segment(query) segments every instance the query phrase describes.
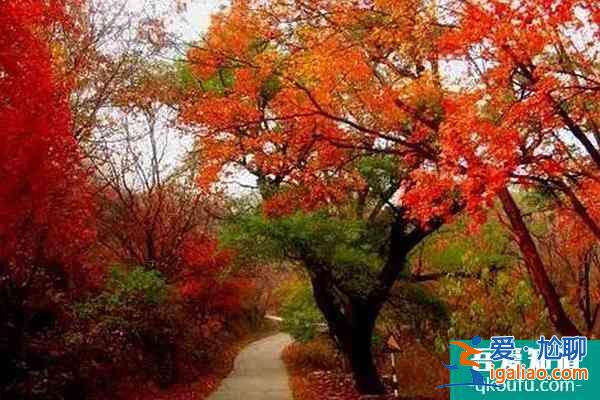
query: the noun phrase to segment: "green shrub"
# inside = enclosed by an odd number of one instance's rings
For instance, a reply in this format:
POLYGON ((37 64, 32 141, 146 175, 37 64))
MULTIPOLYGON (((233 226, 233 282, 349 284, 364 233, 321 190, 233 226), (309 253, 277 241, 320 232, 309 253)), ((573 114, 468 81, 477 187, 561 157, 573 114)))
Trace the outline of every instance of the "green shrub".
POLYGON ((110 381, 122 374, 132 371, 143 371, 162 385, 170 384, 175 378, 174 356, 184 321, 179 305, 173 301, 172 289, 159 272, 139 267, 132 268, 114 267, 110 272, 103 291, 95 297, 74 307, 76 319, 72 331, 65 335, 65 340, 81 363, 80 372, 90 380, 95 377, 96 381, 110 381), (104 377, 103 372, 109 373, 104 377))
POLYGON ((307 284, 301 283, 297 283, 290 287, 288 296, 283 303, 281 315, 283 319, 283 330, 289 333, 297 340, 302 341, 308 341, 314 339, 322 328, 325 322, 323 317, 314 300, 312 289, 307 284))
POLYGON ((93 319, 97 321, 130 323, 135 321, 131 317, 145 317, 138 312, 144 312, 146 308, 160 305, 165 303, 169 296, 170 288, 165 280, 158 271, 146 269, 142 267, 136 267, 132 269, 128 269, 121 267, 112 267, 104 290, 101 294, 87 302, 76 305, 75 309, 79 317, 83 319, 93 319))

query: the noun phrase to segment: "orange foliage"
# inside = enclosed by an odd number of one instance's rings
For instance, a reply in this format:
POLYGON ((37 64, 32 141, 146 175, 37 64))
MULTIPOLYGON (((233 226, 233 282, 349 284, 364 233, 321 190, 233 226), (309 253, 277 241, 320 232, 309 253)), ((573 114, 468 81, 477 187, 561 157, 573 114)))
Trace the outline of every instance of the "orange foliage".
POLYGON ((361 189, 365 183, 357 174, 354 161, 363 155, 386 154, 397 157, 399 169, 408 173, 395 201, 411 208, 415 216, 424 219, 452 214, 450 209, 459 197, 467 209, 479 217, 506 185, 548 185, 561 192, 569 185, 585 205, 599 193, 581 190, 598 177, 600 150, 590 139, 600 124, 597 84, 600 80, 594 64, 594 43, 598 36, 597 7, 590 1, 527 1, 511 4, 496 0, 454 4, 441 10, 425 2, 380 0, 365 4, 350 1, 299 3, 237 1, 215 18, 206 41, 188 56, 197 77, 205 83, 221 77, 219 90, 202 86, 184 107, 183 120, 203 127, 198 147, 203 154, 204 187, 218 180, 226 165, 240 165, 269 183, 302 188, 273 198, 266 207, 271 214, 345 200, 349 189, 361 189), (468 75, 468 83, 453 84, 447 75, 460 75, 463 69, 468 75))

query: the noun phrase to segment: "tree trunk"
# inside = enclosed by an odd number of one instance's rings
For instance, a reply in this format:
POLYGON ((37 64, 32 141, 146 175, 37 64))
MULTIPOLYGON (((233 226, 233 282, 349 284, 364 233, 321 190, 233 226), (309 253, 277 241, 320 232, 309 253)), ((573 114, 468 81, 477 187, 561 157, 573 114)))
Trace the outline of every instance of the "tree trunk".
POLYGON ((589 213, 586 207, 579 199, 571 187, 565 184, 561 185, 561 187, 569 199, 573 207, 573 211, 578 214, 583 222, 600 241, 600 227, 589 213))
POLYGON ((545 267, 532 237, 523 219, 521 212, 508 189, 504 188, 498 194, 504 210, 510 222, 513 232, 516 237, 518 245, 523 256, 531 278, 536 289, 542 297, 549 312, 551 321, 559 333, 563 335, 575 336, 581 334, 577 328, 569 318, 563 308, 555 288, 548 276, 545 267))
POLYGON ((359 311, 354 309, 351 315, 352 321, 350 321, 351 329, 347 346, 349 345, 347 352, 355 382, 358 390, 362 394, 384 394, 384 388, 374 362, 372 351, 372 345, 373 333, 376 319, 380 309, 368 306, 359 311))
POLYGON ((362 394, 378 395, 384 393, 384 388, 374 362, 372 351, 372 338, 376 320, 379 314, 380 308, 361 301, 355 302, 340 298, 340 294, 336 295, 336 289, 330 279, 322 274, 314 274, 311 280, 316 303, 326 320, 331 334, 338 343, 342 351, 350 364, 357 390, 362 394))
MULTIPOLYGON (((444 222, 440 219, 434 219, 425 227, 410 223, 399 217, 393 224, 390 234, 390 245, 388 259, 376 278, 373 287, 367 295, 347 293, 335 285, 335 281, 329 269, 315 258, 305 256, 304 260, 310 271, 314 297, 318 307, 327 321, 331 336, 335 338, 350 363, 357 389, 362 394, 379 395, 384 393, 384 388, 374 362, 372 351, 372 339, 376 321, 383 305, 387 301, 390 291, 401 272, 405 268, 408 255, 423 239, 440 227, 444 222)), ((459 207, 454 212, 459 212, 459 207)))
MULTIPOLYGON (((596 165, 600 167, 600 153, 589 139, 586 134, 583 130, 571 117, 562 104, 556 103, 556 109, 558 114, 568 128, 587 151, 596 165)), ((548 95, 552 101, 554 101, 551 95, 548 95)))

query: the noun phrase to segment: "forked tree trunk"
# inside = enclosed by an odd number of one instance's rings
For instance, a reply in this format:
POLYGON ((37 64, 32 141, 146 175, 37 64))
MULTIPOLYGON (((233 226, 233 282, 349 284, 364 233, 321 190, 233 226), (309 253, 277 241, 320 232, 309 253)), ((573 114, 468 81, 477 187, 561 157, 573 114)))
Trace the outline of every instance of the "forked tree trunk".
POLYGON ((384 388, 374 362, 372 351, 372 339, 376 321, 383 305, 387 301, 390 291, 404 268, 409 254, 422 240, 441 226, 443 221, 435 218, 425 227, 415 224, 411 224, 402 218, 397 218, 391 228, 388 259, 376 278, 373 286, 368 294, 345 293, 343 289, 336 286, 330 270, 316 259, 306 255, 304 261, 310 271, 314 297, 318 307, 326 319, 331 334, 338 342, 342 350, 350 363, 357 389, 362 394, 380 395, 384 393, 384 388))

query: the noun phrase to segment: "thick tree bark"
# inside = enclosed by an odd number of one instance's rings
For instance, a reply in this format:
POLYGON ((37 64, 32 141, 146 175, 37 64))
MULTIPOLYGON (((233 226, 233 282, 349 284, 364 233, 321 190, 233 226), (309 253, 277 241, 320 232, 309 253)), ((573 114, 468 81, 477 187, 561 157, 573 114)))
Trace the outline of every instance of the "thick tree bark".
POLYGON ((538 292, 542 297, 549 312, 551 321, 559 333, 563 335, 580 335, 579 330, 569 318, 563 308, 559 297, 553 284, 549 278, 534 241, 523 219, 521 211, 507 188, 503 188, 498 194, 504 210, 510 222, 513 232, 516 237, 518 245, 523 256, 529 273, 535 287, 538 292))
POLYGON ((349 362, 358 391, 362 394, 384 394, 384 388, 374 362, 372 351, 372 338, 376 320, 379 314, 380 307, 358 300, 342 299, 340 295, 336 295, 336 289, 333 282, 324 274, 313 274, 312 281, 313 291, 317 305, 325 317, 331 334, 336 340, 349 362))
POLYGON ((349 357, 350 364, 357 387, 360 393, 375 394, 383 394, 384 388, 382 384, 373 359, 372 348, 372 341, 375 324, 376 319, 380 310, 372 306, 368 306, 360 310, 353 310, 353 315, 351 323, 350 337, 346 346, 349 346, 347 353, 349 357))

